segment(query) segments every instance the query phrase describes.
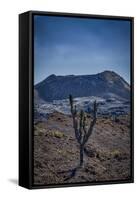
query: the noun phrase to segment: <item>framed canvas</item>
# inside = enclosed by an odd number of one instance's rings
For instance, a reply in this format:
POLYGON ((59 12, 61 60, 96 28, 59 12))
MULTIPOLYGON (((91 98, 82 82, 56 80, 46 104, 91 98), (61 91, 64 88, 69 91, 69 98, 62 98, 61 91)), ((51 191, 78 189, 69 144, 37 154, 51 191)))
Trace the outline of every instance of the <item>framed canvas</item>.
POLYGON ((134 124, 133 99, 133 92, 134 38, 134 17, 111 16, 59 13, 33 11, 29 11, 19 15, 19 185, 31 189, 40 188, 78 186, 119 183, 133 183, 134 179, 134 141, 133 128, 134 124))

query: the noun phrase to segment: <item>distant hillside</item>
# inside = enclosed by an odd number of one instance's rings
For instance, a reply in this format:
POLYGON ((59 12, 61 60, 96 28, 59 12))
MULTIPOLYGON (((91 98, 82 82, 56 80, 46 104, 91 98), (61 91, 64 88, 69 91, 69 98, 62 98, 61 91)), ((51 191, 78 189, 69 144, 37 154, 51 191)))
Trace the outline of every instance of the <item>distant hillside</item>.
POLYGON ((36 85, 35 86, 35 92, 34 94, 35 98, 50 102, 54 100, 60 100, 68 98, 69 94, 72 94, 74 98, 75 97, 83 97, 94 96, 103 97, 111 95, 118 96, 122 98, 129 99, 130 97, 130 87, 128 83, 120 76, 114 72, 112 71, 104 71, 104 72, 93 75, 73 75, 61 76, 51 75, 41 82, 36 85))

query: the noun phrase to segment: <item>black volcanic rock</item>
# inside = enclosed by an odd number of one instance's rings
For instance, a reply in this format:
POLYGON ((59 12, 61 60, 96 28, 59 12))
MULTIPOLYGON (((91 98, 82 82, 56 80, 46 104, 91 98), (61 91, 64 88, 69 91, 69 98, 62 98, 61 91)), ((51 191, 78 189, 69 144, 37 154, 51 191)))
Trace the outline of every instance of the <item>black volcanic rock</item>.
POLYGON ((73 97, 81 97, 94 96, 103 97, 109 95, 109 94, 123 98, 128 99, 130 98, 130 87, 128 83, 121 77, 119 75, 112 71, 104 71, 104 72, 93 75, 73 75, 61 76, 57 76, 53 74, 48 77, 44 80, 35 86, 35 90, 37 91, 37 94, 42 100, 47 101, 59 100, 63 99, 68 98, 69 94, 72 94, 73 97))

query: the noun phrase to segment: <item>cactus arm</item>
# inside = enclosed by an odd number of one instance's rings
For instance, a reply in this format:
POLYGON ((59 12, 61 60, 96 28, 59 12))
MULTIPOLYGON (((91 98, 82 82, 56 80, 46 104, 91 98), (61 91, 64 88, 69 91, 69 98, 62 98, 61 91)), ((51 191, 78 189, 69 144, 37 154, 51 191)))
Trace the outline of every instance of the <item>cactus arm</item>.
POLYGON ((83 121, 84 113, 81 109, 80 115, 79 124, 79 133, 80 141, 82 137, 82 133, 83 121))
POLYGON ((74 112, 73 114, 73 100, 72 95, 69 95, 69 100, 71 108, 71 113, 73 117, 74 112))
POLYGON ((80 136, 78 130, 78 123, 77 119, 73 118, 73 125, 75 132, 75 136, 78 142, 80 143, 80 136))
POLYGON ((87 134, 86 127, 86 117, 84 115, 83 122, 83 128, 84 134, 87 134))
POLYGON ((90 124, 90 126, 87 134, 84 135, 83 141, 83 145, 87 142, 90 136, 93 132, 94 125, 96 124, 96 118, 94 119, 93 120, 90 124))
POLYGON ((95 100, 93 107, 93 121, 91 121, 89 129, 87 133, 86 135, 85 133, 83 140, 83 144, 85 144, 88 140, 90 136, 93 132, 93 129, 96 123, 97 117, 97 110, 98 106, 95 100))
POLYGON ((77 112, 76 106, 75 105, 75 109, 73 105, 73 100, 72 95, 69 95, 69 99, 71 108, 71 112, 73 120, 73 127, 75 131, 75 136, 79 144, 80 142, 80 135, 78 129, 78 122, 76 118, 77 112))

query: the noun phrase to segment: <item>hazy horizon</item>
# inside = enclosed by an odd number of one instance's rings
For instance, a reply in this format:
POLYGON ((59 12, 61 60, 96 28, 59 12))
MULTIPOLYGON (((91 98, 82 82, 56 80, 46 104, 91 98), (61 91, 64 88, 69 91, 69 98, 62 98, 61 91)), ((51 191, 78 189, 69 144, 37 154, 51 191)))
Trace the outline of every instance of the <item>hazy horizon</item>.
POLYGON ((90 75, 100 73, 104 71, 113 71, 120 75, 123 78, 130 84, 130 21, 126 20, 91 19, 74 18, 50 16, 37 16, 37 14, 34 18, 34 85, 42 81, 50 75, 52 74, 59 75, 90 75))

